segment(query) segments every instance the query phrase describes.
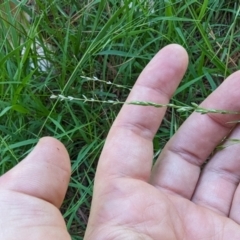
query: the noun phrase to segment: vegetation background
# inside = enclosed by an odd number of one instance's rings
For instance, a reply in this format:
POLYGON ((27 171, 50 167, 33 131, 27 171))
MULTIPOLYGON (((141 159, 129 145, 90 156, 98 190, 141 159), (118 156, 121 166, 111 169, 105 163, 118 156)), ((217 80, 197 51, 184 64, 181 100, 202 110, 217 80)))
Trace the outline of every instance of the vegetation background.
MULTIPOLYGON (((37 8, 33 12, 31 6, 26 5, 28 1, 7 0, 0 4, 7 4, 12 1, 17 4, 14 14, 9 11, 7 20, 0 15, 0 141, 0 170, 2 175, 15 165, 28 154, 42 136, 51 135, 63 142, 69 151, 72 164, 72 175, 67 195, 61 210, 72 238, 76 240, 83 239, 88 217, 91 201, 94 175, 98 159, 108 131, 122 104, 112 104, 118 101, 124 101, 138 76, 144 67, 160 48, 171 43, 179 43, 187 49, 190 59, 189 68, 171 103, 179 106, 188 107, 193 102, 198 104, 221 84, 227 76, 239 68, 239 57, 240 37, 239 18, 240 6, 238 1, 208 0, 167 0, 163 1, 145 0, 81 0, 36 0, 37 8), (23 10, 32 16, 31 26, 19 22, 18 17, 23 10), (38 63, 40 58, 49 65, 46 72, 38 63), (44 54, 37 56, 37 49, 41 46, 44 54), (69 99, 63 99, 69 96, 74 97, 69 99), (53 94, 58 98, 50 98, 53 94)), ((180 112, 172 108, 168 112, 154 140, 155 157, 160 153, 162 148, 191 112, 186 109, 180 112)))

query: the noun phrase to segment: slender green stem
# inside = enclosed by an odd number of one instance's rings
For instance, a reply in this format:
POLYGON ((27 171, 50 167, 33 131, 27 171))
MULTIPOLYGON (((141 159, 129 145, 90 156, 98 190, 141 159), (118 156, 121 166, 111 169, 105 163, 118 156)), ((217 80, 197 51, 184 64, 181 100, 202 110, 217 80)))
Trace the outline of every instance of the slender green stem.
POLYGON ((194 111, 203 114, 211 113, 226 114, 240 114, 240 112, 236 111, 232 111, 215 109, 209 109, 203 108, 198 105, 195 103, 191 103, 192 106, 181 106, 170 103, 168 104, 163 104, 145 101, 136 101, 126 102, 115 100, 100 100, 92 98, 88 98, 84 95, 83 94, 83 98, 75 98, 71 96, 66 97, 60 94, 58 95, 51 95, 50 99, 58 99, 61 101, 66 100, 73 101, 73 100, 77 101, 81 101, 85 103, 89 102, 96 103, 107 104, 111 104, 115 105, 119 104, 123 105, 124 104, 132 105, 145 106, 150 106, 158 108, 162 108, 167 107, 175 109, 179 112, 185 112, 194 111))

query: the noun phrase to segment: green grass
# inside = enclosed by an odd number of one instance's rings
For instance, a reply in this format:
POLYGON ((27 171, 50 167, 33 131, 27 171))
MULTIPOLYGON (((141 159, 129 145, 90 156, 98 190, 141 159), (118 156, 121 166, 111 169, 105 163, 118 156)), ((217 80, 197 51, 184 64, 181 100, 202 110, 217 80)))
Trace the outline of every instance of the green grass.
MULTIPOLYGON (((154 11, 150 10, 147 1, 134 0, 128 1, 122 6, 119 1, 97 1, 57 0, 53 1, 37 0, 38 9, 34 14, 20 3, 19 7, 33 15, 33 21, 29 31, 20 25, 15 24, 16 20, 13 16, 8 23, 0 18, 0 105, 0 152, 1 156, 0 169, 2 175, 27 155, 41 136, 50 135, 62 141, 68 149, 72 163, 72 175, 67 195, 62 210, 72 239, 83 239, 90 207, 95 169, 106 135, 121 106, 107 103, 103 101, 124 101, 136 79, 144 67, 159 49, 170 43, 179 43, 187 49, 190 58, 189 69, 170 103, 187 107, 193 102, 198 104, 215 89, 231 73, 238 69, 239 43, 239 4, 235 1, 208 0, 202 1, 191 0, 179 1, 154 1, 154 11), (37 39, 43 47, 47 61, 51 62, 51 70, 42 73, 37 65, 36 44, 37 39), (49 98, 54 94, 83 99, 83 95, 97 101, 63 100, 49 98), (46 46, 46 42, 52 45, 54 50, 50 51, 46 46), (34 63, 34 69, 30 69, 30 62, 34 63), (100 81, 92 80, 96 76, 100 81), (132 1, 132 8, 127 7, 132 1), (26 49, 23 55, 22 48, 26 49)), ((154 140, 155 153, 158 153, 192 111, 178 111, 174 108, 170 108, 154 140)))

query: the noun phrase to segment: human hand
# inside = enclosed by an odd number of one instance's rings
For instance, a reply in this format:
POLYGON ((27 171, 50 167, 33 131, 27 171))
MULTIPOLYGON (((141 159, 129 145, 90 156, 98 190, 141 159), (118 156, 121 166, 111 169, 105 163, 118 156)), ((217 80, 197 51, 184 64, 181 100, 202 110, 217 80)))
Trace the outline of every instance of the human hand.
MULTIPOLYGON (((166 145, 152 170, 153 148, 152 140, 167 109, 132 105, 124 105, 110 131, 100 158, 96 174, 94 192, 90 218, 85 236, 85 240, 148 239, 164 240, 183 239, 189 240, 200 239, 222 239, 230 240, 240 239, 240 189, 239 185, 240 177, 240 144, 235 144, 215 153, 202 172, 200 168, 208 157, 225 136, 229 134, 234 125, 231 121, 239 120, 240 115, 205 114, 193 113, 166 145)), ((136 83, 127 101, 149 101, 158 103, 167 104, 184 74, 187 67, 188 59, 187 54, 183 48, 177 45, 170 45, 161 50, 143 71, 136 83)), ((240 111, 240 72, 235 72, 227 80, 200 105, 205 108, 224 109, 235 111, 240 111)), ((229 137, 233 138, 240 138, 240 129, 237 125, 229 137)))
MULTIPOLYGON (((231 129, 234 125, 227 122, 239 119, 239 115, 225 115, 215 114, 201 115, 194 113, 183 125, 177 134, 169 141, 152 171, 151 166, 153 152, 151 141, 166 110, 149 107, 126 105, 122 109, 111 130, 102 153, 97 172, 91 215, 86 233, 85 239, 192 239, 240 239, 238 206, 240 199, 238 186, 240 173, 240 166, 237 153, 239 145, 234 145, 216 153, 200 176, 200 167, 214 148, 231 129)), ((70 239, 63 219, 58 209, 62 203, 67 187, 70 176, 70 167, 68 154, 62 145, 57 141, 51 138, 44 138, 27 158, 6 174, 0 178, 1 239, 9 240, 14 239, 70 239)), ((184 50, 175 44, 162 49, 142 73, 128 100, 139 100, 166 103, 181 79, 187 64, 187 56, 184 50)), ((201 105, 206 108, 226 109, 235 111, 240 109, 238 88, 240 73, 238 72, 231 76, 201 105)), ((230 138, 238 138, 240 134, 238 125, 231 134, 230 138)))
POLYGON ((71 239, 67 231, 64 220, 58 208, 60 207, 64 198, 70 178, 70 163, 68 153, 62 144, 53 138, 45 137, 38 144, 30 154, 21 162, 15 167, 7 173, 0 177, 0 240, 66 240, 71 239))

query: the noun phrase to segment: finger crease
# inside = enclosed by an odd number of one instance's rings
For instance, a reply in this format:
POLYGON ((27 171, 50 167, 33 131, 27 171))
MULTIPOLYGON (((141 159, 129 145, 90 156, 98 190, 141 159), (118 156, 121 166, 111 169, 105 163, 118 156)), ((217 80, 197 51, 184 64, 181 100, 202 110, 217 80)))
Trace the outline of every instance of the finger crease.
POLYGON ((158 94, 156 95, 163 95, 163 96, 167 98, 165 99, 169 99, 171 98, 170 94, 169 94, 166 92, 161 88, 154 88, 150 86, 144 85, 142 85, 138 83, 136 86, 139 87, 147 89, 156 93, 158 94))
POLYGON ((212 168, 208 168, 204 171, 211 173, 213 173, 217 175, 222 179, 226 180, 226 181, 231 183, 237 186, 239 184, 240 180, 240 176, 234 173, 232 173, 228 171, 221 169, 212 168))
POLYGON ((167 149, 174 154, 175 154, 181 157, 182 159, 191 164, 199 167, 200 166, 203 164, 204 160, 201 158, 196 154, 192 152, 185 149, 180 149, 174 148, 172 145, 170 149, 167 149))
POLYGON ((122 128, 126 129, 143 138, 148 140, 152 140, 153 136, 156 133, 152 131, 144 125, 139 123, 124 123, 120 124, 118 123, 117 125, 113 125, 112 127, 117 128, 122 128))
POLYGON ((207 115, 210 119, 211 120, 213 121, 218 125, 223 128, 228 129, 229 129, 229 130, 233 128, 233 125, 231 124, 227 125, 226 121, 225 123, 224 123, 220 121, 219 120, 219 119, 211 114, 212 115, 207 115))

